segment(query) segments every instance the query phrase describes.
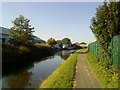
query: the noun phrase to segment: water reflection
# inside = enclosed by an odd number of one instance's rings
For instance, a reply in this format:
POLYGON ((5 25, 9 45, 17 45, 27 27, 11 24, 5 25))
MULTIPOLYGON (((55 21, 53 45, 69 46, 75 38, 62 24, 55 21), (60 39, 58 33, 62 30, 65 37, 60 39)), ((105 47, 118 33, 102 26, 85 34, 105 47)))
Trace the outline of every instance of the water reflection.
POLYGON ((54 58, 55 56, 54 55, 52 56, 45 57, 39 60, 34 61, 34 65, 36 63, 41 63, 39 62, 44 61, 50 59, 50 60, 54 58))
POLYGON ((32 72, 22 72, 22 73, 15 76, 13 76, 10 78, 6 79, 6 81, 9 87, 12 88, 25 88, 26 86, 30 86, 32 84, 28 81, 30 81, 32 74, 32 72))
POLYGON ((31 63, 24 64, 20 64, 8 65, 4 65, 1 67, 3 67, 2 69, 3 73, 2 71, 2 76, 3 78, 6 77, 19 74, 22 72, 26 71, 34 67, 34 65, 31 61, 31 63), (8 67, 9 67, 9 68, 8 69, 8 67))
POLYGON ((67 60, 70 55, 77 50, 64 50, 66 51, 62 51, 62 54, 61 52, 60 56, 63 60, 67 60))
POLYGON ((67 58, 71 55, 69 54, 62 54, 61 57, 63 60, 67 60, 67 58))
POLYGON ((42 59, 34 60, 36 61, 25 64, 14 65, 9 66, 8 65, 4 66, 3 71, 4 71, 2 76, 3 76, 1 80, 0 81, 2 80, 3 82, 3 86, 1 87, 6 88, 37 88, 43 81, 45 79, 55 70, 56 70, 58 66, 64 62, 64 60, 68 60, 67 59, 71 54, 74 51, 72 50, 63 50, 65 51, 60 51, 58 52, 53 56, 46 57, 42 59))

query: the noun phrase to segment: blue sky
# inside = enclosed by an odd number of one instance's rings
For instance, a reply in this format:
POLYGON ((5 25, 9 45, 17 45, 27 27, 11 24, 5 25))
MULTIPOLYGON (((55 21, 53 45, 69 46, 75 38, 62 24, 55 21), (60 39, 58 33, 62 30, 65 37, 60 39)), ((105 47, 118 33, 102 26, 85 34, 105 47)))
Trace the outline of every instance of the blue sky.
POLYGON ((31 2, 18 2, 14 3, 12 2, 10 3, 8 2, 4 3, 6 2, 2 3, 2 25, 0 22, 0 26, 4 26, 4 27, 8 28, 12 27, 13 24, 10 22, 20 15, 22 15, 29 19, 30 19, 30 24, 35 28, 34 31, 35 31, 34 34, 35 35, 45 40, 46 40, 52 37, 56 39, 56 40, 61 39, 67 37, 71 39, 73 43, 74 42, 80 42, 84 41, 88 43, 95 41, 95 38, 90 29, 90 21, 93 16, 95 16, 96 9, 100 4, 101 6, 102 2, 31 2))

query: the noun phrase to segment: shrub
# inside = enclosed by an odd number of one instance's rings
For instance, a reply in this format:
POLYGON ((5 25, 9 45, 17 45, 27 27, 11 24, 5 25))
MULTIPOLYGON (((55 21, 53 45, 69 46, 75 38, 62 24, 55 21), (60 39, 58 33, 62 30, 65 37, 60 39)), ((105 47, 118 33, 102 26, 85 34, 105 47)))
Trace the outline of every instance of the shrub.
POLYGON ((108 60, 104 61, 105 60, 101 61, 103 60, 99 61, 97 56, 90 54, 92 53, 87 53, 86 55, 89 63, 90 63, 91 66, 94 72, 98 78, 104 86, 106 88, 118 88, 119 85, 118 80, 118 68, 120 67, 113 65, 111 65, 111 64, 108 60))
POLYGON ((30 52, 30 49, 27 47, 23 46, 19 46, 18 49, 20 51, 22 52, 20 53, 25 52, 30 52))
POLYGON ((11 62, 15 61, 20 62, 18 61, 23 62, 28 61, 35 58, 40 58, 53 54, 54 50, 51 46, 48 45, 38 44, 33 45, 35 44, 29 44, 22 46, 24 45, 20 46, 16 46, 8 43, 3 43, 2 53, 3 59, 3 63, 11 62))

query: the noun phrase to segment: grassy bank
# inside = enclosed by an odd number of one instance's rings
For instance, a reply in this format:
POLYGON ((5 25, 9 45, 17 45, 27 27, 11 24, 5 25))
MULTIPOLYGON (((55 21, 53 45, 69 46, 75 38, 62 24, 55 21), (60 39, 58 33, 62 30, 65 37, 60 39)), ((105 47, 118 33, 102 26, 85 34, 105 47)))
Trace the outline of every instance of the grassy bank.
POLYGON ((64 63, 59 66, 57 70, 52 73, 41 85, 40 88, 72 88, 74 79, 75 72, 75 68, 77 60, 78 53, 75 53, 71 55, 64 63))
POLYGON ((51 55, 54 53, 54 49, 50 46, 49 45, 37 44, 30 44, 22 46, 15 46, 11 44, 7 43, 4 43, 2 46, 2 61, 3 63, 18 62, 23 62, 33 60, 31 59, 41 58, 46 56, 51 55))
POLYGON ((105 88, 118 88, 118 83, 119 85, 118 80, 118 66, 115 66, 111 65, 109 61, 99 61, 97 56, 94 55, 90 53, 87 53, 86 56, 91 67, 93 71, 101 82, 105 88))

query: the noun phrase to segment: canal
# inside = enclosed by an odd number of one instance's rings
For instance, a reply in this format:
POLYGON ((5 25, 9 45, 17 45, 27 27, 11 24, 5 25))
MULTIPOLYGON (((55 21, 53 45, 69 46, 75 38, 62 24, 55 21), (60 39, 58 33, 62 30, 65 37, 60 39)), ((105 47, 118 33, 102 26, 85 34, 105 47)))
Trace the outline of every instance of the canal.
POLYGON ((10 68, 10 71, 8 66, 8 70, 3 74, 1 79, 0 80, 0 84, 2 81, 2 88, 38 88, 38 87, 43 81, 45 79, 54 71, 58 68, 58 66, 64 62, 75 50, 62 50, 64 51, 60 51, 54 54, 54 56, 49 56, 45 58, 39 60, 35 60, 34 62, 24 65, 17 66, 17 68, 15 68, 11 70, 10 68))

